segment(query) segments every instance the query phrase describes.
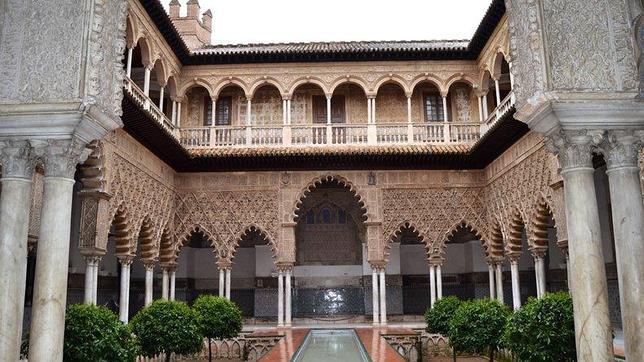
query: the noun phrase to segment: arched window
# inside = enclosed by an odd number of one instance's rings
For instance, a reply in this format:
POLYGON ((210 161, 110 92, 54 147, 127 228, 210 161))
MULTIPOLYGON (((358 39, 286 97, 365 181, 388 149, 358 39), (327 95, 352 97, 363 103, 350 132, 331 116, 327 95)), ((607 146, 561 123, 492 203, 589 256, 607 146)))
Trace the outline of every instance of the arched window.
POLYGON ((340 209, 338 212, 338 223, 341 224, 346 224, 347 220, 346 219, 346 213, 344 210, 340 209))
POLYGON ((324 224, 330 224, 331 222, 331 212, 328 208, 324 208, 322 211, 322 220, 324 224))
POLYGON ((313 224, 315 223, 315 219, 313 210, 309 210, 306 215, 306 223, 309 224, 313 224))

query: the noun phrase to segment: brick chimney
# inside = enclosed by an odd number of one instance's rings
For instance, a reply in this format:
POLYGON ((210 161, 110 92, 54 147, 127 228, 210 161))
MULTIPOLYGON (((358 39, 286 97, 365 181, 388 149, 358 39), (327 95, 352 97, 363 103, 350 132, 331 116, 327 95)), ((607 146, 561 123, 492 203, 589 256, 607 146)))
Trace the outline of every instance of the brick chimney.
POLYGON ((190 18, 195 18, 195 19, 199 17, 200 10, 200 6, 198 0, 189 0, 187 3, 187 17, 190 18))
POLYGON ((169 4, 169 15, 171 19, 178 18, 179 18, 180 10, 180 6, 181 6, 178 0, 171 0, 171 2, 169 4))

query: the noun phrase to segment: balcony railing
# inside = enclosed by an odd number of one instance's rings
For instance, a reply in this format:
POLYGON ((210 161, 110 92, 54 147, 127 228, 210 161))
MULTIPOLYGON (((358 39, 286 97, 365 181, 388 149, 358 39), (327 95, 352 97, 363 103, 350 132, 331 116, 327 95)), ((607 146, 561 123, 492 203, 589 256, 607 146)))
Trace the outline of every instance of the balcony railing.
POLYGON ((508 113, 515 103, 514 92, 509 93, 483 123, 436 122, 388 123, 381 122, 374 124, 327 124, 256 126, 214 126, 178 128, 171 121, 130 78, 125 77, 124 82, 125 91, 132 96, 139 105, 150 113, 151 117, 182 145, 188 149, 234 147, 328 146, 337 145, 381 145, 404 144, 473 144, 483 136, 502 118, 508 113))
POLYGON ((278 126, 216 126, 183 128, 179 129, 181 144, 187 148, 208 148, 244 146, 318 146, 341 145, 378 145, 401 144, 467 144, 476 142, 480 137, 480 123, 451 123, 413 123, 391 124, 349 124, 278 126))
POLYGON ((511 91, 501 102, 495 109, 494 111, 490 113, 485 121, 481 126, 481 134, 484 135, 490 129, 502 118, 506 115, 515 104, 515 97, 514 92, 511 91))
POLYGON ((140 105, 145 110, 149 111, 153 119, 161 126, 173 137, 178 140, 179 133, 177 127, 174 126, 171 121, 151 100, 127 75, 124 79, 124 88, 140 105))

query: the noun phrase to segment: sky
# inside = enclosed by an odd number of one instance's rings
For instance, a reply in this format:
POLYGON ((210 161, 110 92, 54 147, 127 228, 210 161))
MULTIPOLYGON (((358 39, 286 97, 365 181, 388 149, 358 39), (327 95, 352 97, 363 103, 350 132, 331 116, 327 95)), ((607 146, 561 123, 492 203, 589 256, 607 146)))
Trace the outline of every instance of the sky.
MULTIPOLYGON (((316 1, 306 0, 200 0, 202 14, 208 8, 213 12, 213 44, 231 44, 254 43, 334 41, 470 39, 492 0, 320 0, 316 1)), ((181 15, 185 15, 187 0, 180 0, 182 7, 181 15)), ((166 8, 170 0, 161 0, 166 8)))

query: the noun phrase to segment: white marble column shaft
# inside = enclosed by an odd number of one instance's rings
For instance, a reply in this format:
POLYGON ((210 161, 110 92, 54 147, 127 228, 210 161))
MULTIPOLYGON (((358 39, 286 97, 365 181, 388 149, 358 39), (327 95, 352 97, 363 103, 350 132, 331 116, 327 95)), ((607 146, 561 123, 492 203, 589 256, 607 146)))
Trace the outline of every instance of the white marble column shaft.
POLYGON ((502 303, 504 303, 503 285, 502 280, 502 266, 501 262, 500 262, 496 264, 496 296, 498 301, 502 303))
POLYGON ((326 99, 326 120, 327 124, 331 124, 331 101, 332 97, 331 96, 327 96, 326 99))
POLYGON ((231 268, 229 267, 225 269, 225 295, 228 300, 230 300, 231 284, 231 268))
POLYGON ((487 94, 484 94, 483 97, 483 113, 484 119, 487 119, 489 114, 488 113, 488 107, 487 94))
POLYGON ((98 298, 97 294, 98 290, 98 282, 99 266, 101 259, 97 258, 93 266, 93 272, 92 274, 93 278, 92 285, 92 304, 96 305, 97 303, 98 305, 98 298))
POLYGON ((278 327, 282 327, 284 324, 284 285, 283 278, 284 278, 282 269, 281 271, 280 269, 278 272, 278 327))
POLYGON ((497 79, 495 79, 495 87, 496 103, 497 108, 500 105, 501 101, 500 93, 499 80, 497 79))
POLYGON ((132 47, 128 47, 127 59, 126 68, 126 73, 127 77, 131 79, 132 60, 133 54, 133 45, 132 47))
POLYGON ((168 300, 169 298, 169 280, 168 269, 166 268, 162 268, 162 299, 164 300, 168 300))
POLYGON ((84 279, 84 304, 92 304, 92 300, 93 294, 92 290, 94 277, 93 278, 94 269, 94 265, 93 267, 94 262, 92 257, 85 257, 86 265, 84 279))
POLYGON ((384 267, 379 270, 379 285, 380 289, 379 293, 380 303, 379 310, 380 308, 380 325, 387 325, 387 320, 386 297, 386 284, 385 269, 384 267))
POLYGON ((28 359, 32 361, 62 361, 68 272, 73 188, 75 182, 73 178, 81 153, 84 149, 84 143, 77 139, 48 141, 43 156, 45 172, 40 231, 35 277, 28 359))
POLYGON ((628 132, 612 131, 608 136, 608 141, 605 148, 611 201, 612 218, 615 241, 616 262, 618 275, 622 326, 624 333, 625 355, 627 361, 644 361, 644 261, 644 216, 643 203, 641 191, 640 170, 638 166, 638 151, 642 144, 628 132))
POLYGON ((119 303, 119 318, 122 322, 127 323, 129 316, 129 300, 130 278, 130 268, 132 260, 129 258, 119 259, 121 265, 119 303))
POLYGON ((147 67, 145 67, 144 80, 144 87, 143 91, 145 95, 149 97, 150 81, 151 68, 147 67))
POLYGON ((379 298, 378 275, 378 271, 376 267, 372 267, 372 307, 373 321, 373 325, 379 325, 379 298))
POLYGON ((20 348, 22 333, 27 265, 28 246, 27 242, 30 210, 32 196, 33 160, 31 154, 31 149, 27 141, 4 145, 0 143, 3 171, 0 181, 2 189, 0 197, 0 280, 4 281, 3 286, 0 290, 0 356, 4 356, 7 361, 19 361, 20 348))
POLYGON ((599 214, 594 181, 594 168, 592 163, 593 135, 580 132, 561 132, 551 136, 551 145, 558 153, 564 185, 564 193, 568 239, 568 248, 570 260, 570 289, 573 299, 577 361, 608 361, 613 359, 613 345, 609 314, 607 292, 607 284, 602 246, 599 214))
POLYGON ((411 96, 408 96, 406 97, 407 101, 407 119, 408 123, 412 123, 412 100, 411 96))
POLYGON ((287 269, 285 273, 285 326, 291 326, 292 324, 291 315, 292 311, 291 300, 291 287, 292 282, 291 281, 292 273, 291 269, 287 269))
POLYGON ((147 306, 152 303, 153 299, 153 282, 154 264, 149 264, 145 265, 145 306, 147 306))
POLYGON ((225 273, 224 268, 219 268, 219 284, 218 293, 220 297, 224 297, 225 293, 225 273))
POLYGON ((437 295, 437 300, 440 300, 442 297, 442 274, 441 265, 439 264, 437 265, 436 266, 436 275, 437 295))
POLYGON ((430 279, 430 308, 433 308, 435 302, 436 296, 436 285, 435 270, 435 266, 432 264, 430 264, 430 275, 429 273, 430 279))
POLYGON ((493 264, 489 263, 491 264, 488 264, 489 284, 489 298, 494 300, 495 296, 495 272, 493 264))
POLYGON ((170 278, 169 297, 170 300, 173 301, 175 300, 176 284, 176 271, 173 269, 172 269, 169 274, 170 278))
POLYGON ((510 259, 511 274, 512 290, 513 307, 516 311, 521 307, 520 284, 518 261, 517 259, 510 259))

